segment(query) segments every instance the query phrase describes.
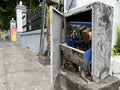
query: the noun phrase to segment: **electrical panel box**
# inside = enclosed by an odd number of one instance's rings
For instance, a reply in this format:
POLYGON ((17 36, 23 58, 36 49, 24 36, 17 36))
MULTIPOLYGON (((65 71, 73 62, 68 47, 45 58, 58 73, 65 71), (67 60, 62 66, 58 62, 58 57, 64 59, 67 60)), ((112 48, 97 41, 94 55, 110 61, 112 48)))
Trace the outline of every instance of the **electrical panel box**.
MULTIPOLYGON (((86 74, 88 71, 92 78, 92 80, 97 81, 106 78, 109 74, 110 65, 111 49, 112 34, 113 24, 113 7, 112 7, 100 2, 97 2, 90 4, 80 8, 76 8, 71 10, 70 11, 63 14, 56 10, 55 8, 51 7, 50 16, 51 20, 50 21, 51 26, 50 24, 51 46, 51 58, 52 72, 53 82, 57 76, 59 70, 62 66, 66 67, 70 65, 72 67, 73 64, 73 66, 77 67, 78 65, 78 71, 80 70, 85 72, 86 74), (71 63, 72 63, 73 63, 72 66, 71 63)), ((72 69, 73 72, 77 71, 77 69, 72 69)))

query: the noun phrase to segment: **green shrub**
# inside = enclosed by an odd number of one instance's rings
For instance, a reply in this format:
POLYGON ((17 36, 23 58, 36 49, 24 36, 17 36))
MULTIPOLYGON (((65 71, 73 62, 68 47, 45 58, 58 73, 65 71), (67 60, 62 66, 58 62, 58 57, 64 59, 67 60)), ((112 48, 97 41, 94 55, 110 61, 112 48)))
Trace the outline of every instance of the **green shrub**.
POLYGON ((120 53, 118 49, 119 48, 113 47, 112 50, 112 57, 114 57, 120 55, 120 53))
POLYGON ((116 38, 116 44, 112 49, 112 57, 114 57, 120 55, 120 27, 117 23, 115 29, 117 33, 117 38, 116 36, 117 40, 116 38))

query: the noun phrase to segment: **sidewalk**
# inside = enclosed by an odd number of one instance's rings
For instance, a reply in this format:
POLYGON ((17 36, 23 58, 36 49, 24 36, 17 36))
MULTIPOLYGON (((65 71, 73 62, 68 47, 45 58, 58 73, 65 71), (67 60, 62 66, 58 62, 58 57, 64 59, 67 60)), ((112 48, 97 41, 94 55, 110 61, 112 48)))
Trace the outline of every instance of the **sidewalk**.
POLYGON ((50 77, 50 66, 44 66, 39 63, 37 59, 36 53, 32 51, 22 47, 18 46, 14 43, 13 43, 6 41, 1 41, 0 39, 0 90, 52 90, 51 86, 50 77))

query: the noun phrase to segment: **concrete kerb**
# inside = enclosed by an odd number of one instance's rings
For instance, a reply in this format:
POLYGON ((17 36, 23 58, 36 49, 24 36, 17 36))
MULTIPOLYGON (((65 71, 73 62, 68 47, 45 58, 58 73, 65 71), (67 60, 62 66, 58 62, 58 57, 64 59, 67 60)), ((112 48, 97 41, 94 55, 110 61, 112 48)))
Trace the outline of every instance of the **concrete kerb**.
POLYGON ((57 90, 119 90, 120 83, 120 79, 116 78, 118 77, 110 76, 108 77, 103 80, 102 80, 98 82, 88 82, 90 83, 85 82, 82 78, 74 73, 71 72, 67 70, 62 68, 59 73, 55 81, 54 85, 54 89, 57 90))

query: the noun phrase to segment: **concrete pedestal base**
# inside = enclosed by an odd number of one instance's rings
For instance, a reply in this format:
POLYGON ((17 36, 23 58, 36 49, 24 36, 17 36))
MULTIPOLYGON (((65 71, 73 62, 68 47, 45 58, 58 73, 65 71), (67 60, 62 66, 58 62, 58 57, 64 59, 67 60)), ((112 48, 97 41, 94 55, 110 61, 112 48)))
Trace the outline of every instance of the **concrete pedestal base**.
POLYGON ((38 59, 39 63, 40 63, 45 66, 48 65, 50 65, 50 58, 49 57, 39 56, 38 59))
POLYGON ((110 76, 106 78, 105 79, 98 82, 89 82, 89 83, 84 81, 79 75, 76 75, 76 74, 69 71, 65 69, 61 69, 55 81, 54 86, 54 90, 119 90, 120 82, 120 80, 117 78, 113 76, 110 76))

